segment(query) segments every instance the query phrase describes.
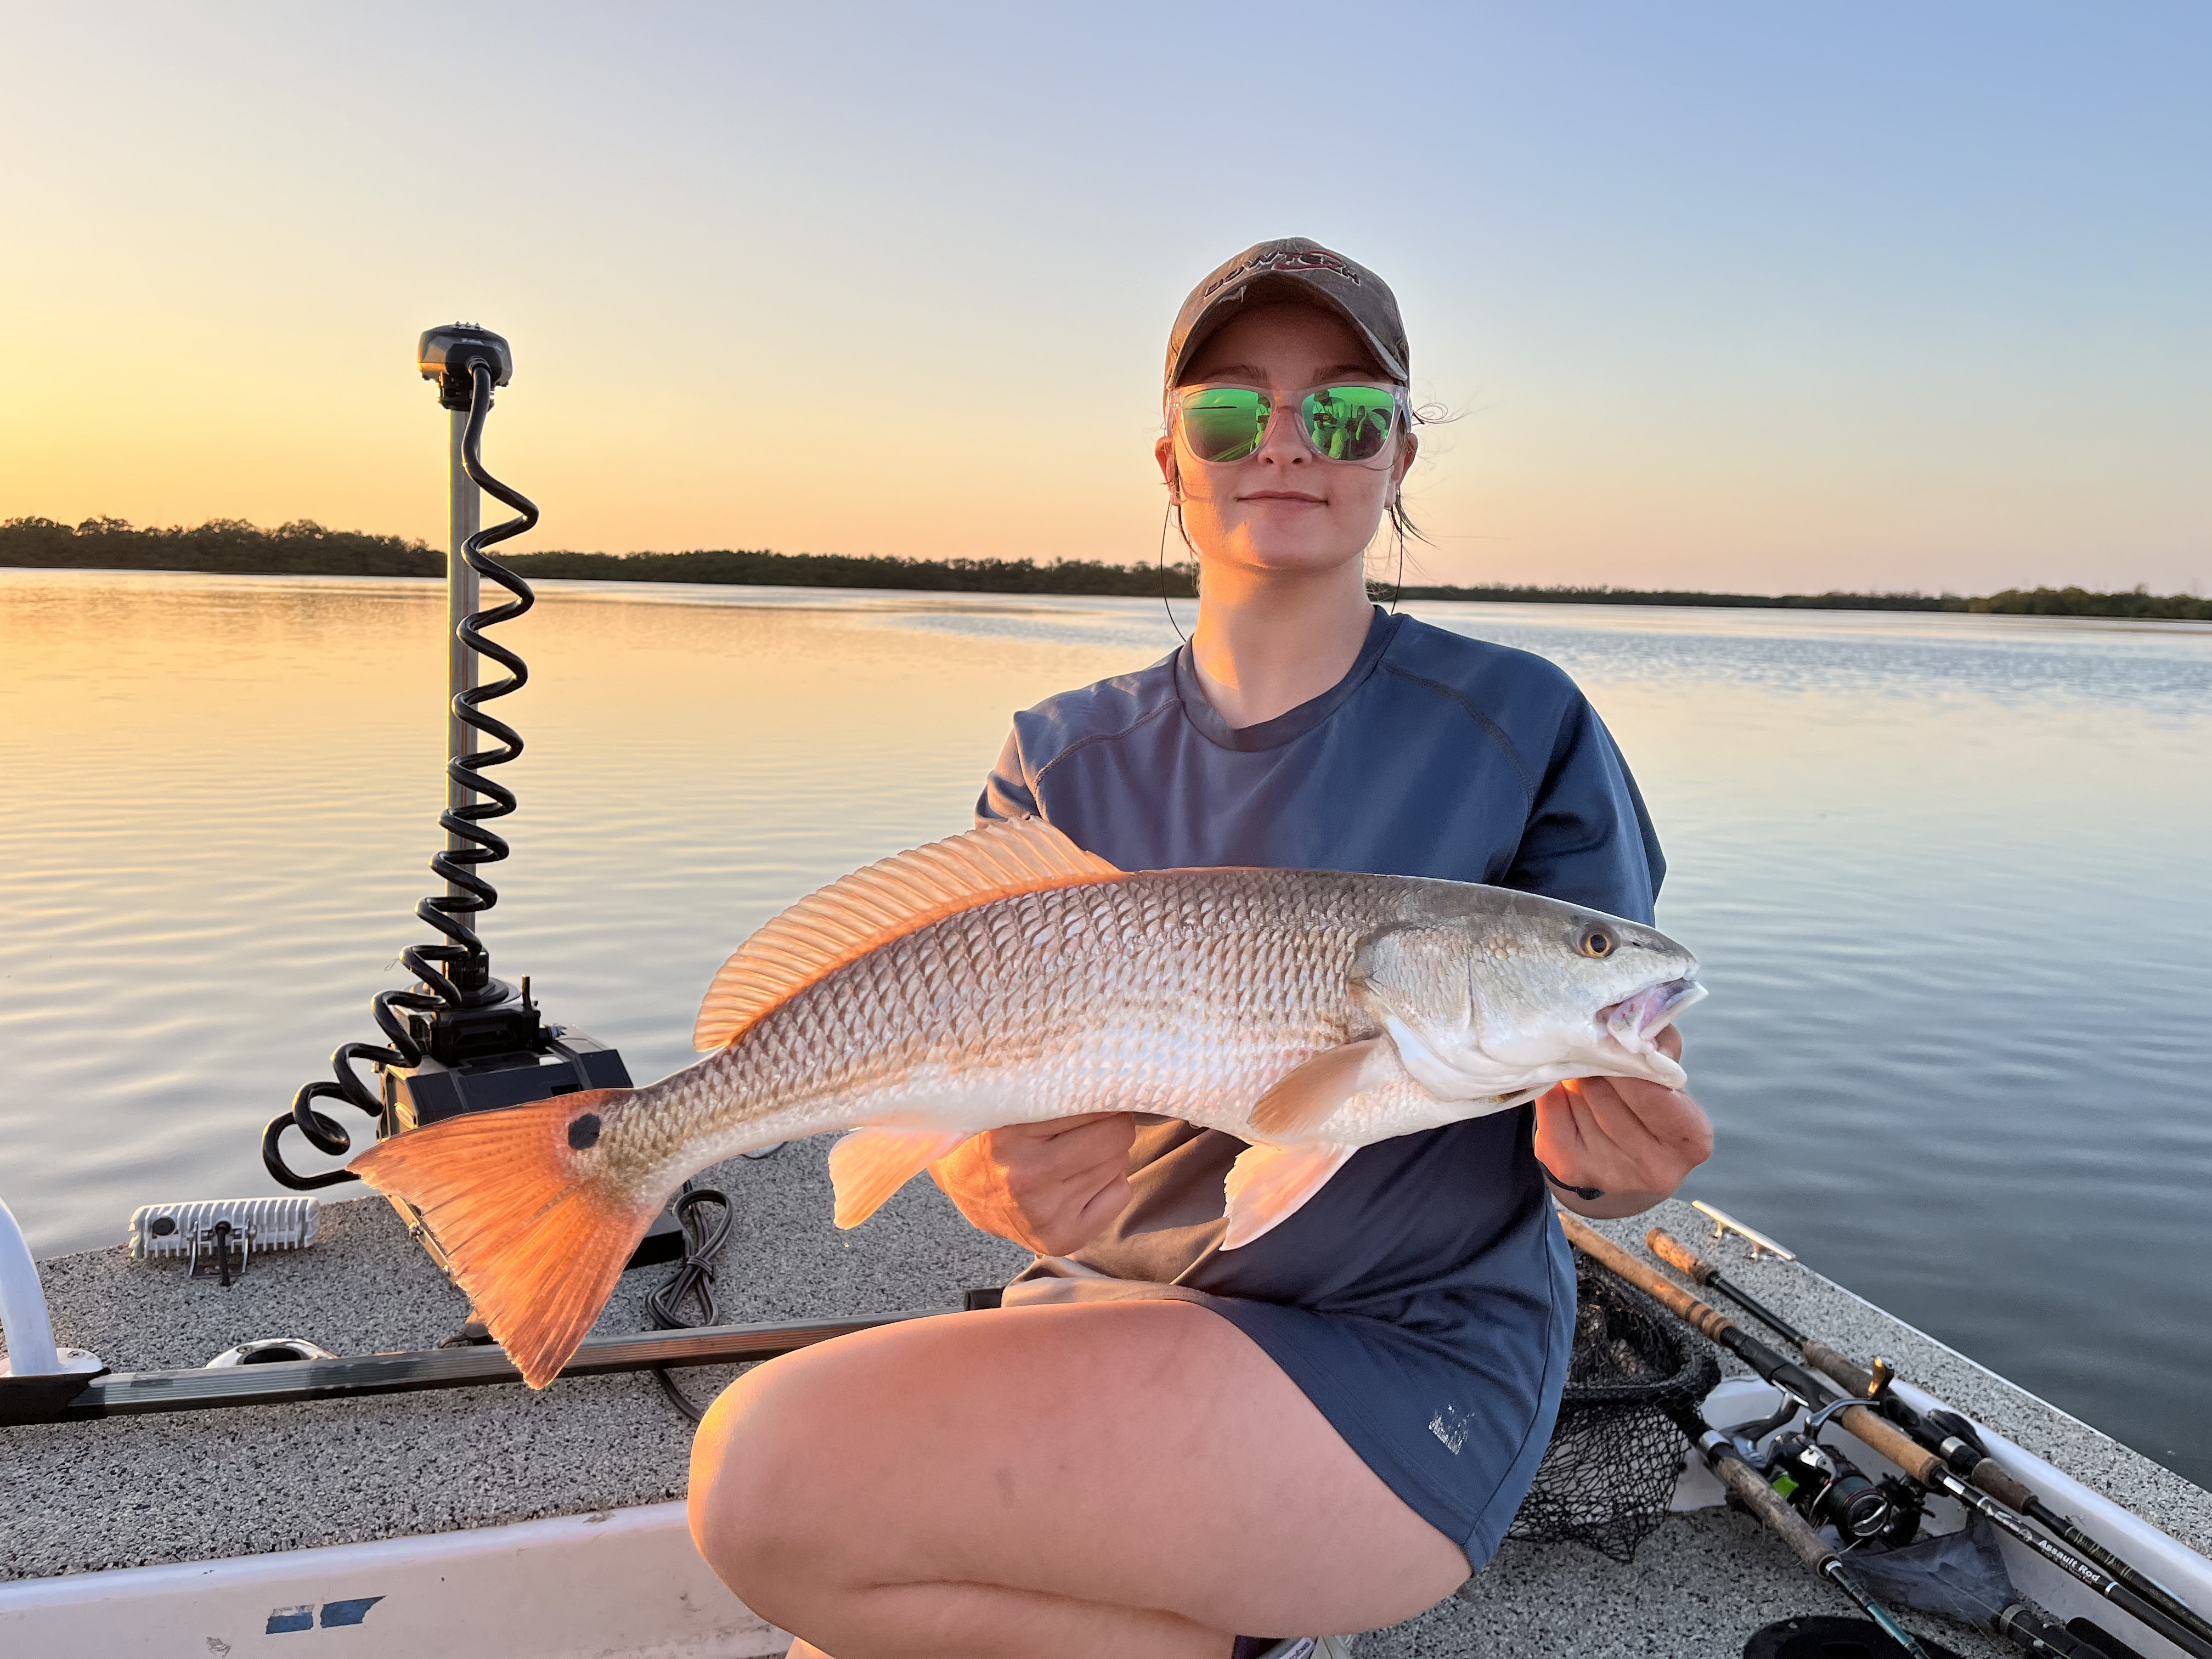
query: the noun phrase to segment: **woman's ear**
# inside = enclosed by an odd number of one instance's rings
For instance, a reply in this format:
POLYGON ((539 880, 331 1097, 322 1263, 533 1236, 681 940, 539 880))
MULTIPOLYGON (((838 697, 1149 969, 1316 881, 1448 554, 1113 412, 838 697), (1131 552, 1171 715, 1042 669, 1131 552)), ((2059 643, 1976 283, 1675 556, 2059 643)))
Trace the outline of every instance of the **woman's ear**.
POLYGON ((1418 455, 1419 442, 1418 435, 1409 430, 1405 434, 1401 453, 1394 468, 1394 496, 1397 487, 1401 485, 1418 455))
POLYGON ((1170 505, 1179 505, 1181 501, 1179 472, 1174 452, 1174 441, 1171 434, 1166 434, 1157 440, 1155 449, 1156 460, 1169 493, 1170 505))

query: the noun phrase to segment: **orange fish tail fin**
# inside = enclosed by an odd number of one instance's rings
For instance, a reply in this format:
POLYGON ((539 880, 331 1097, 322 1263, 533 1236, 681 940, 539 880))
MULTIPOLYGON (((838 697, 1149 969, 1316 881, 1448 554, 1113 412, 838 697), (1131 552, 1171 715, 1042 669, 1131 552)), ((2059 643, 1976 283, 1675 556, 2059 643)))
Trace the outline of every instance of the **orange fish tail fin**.
POLYGON ((617 1194, 585 1167, 581 1153, 598 1139, 600 1115, 632 1091, 615 1089, 571 1093, 513 1108, 463 1115, 384 1140, 355 1159, 349 1167, 376 1190, 403 1200, 419 1212, 451 1262, 455 1279, 532 1389, 545 1388, 570 1358, 597 1318, 659 1205, 617 1194))

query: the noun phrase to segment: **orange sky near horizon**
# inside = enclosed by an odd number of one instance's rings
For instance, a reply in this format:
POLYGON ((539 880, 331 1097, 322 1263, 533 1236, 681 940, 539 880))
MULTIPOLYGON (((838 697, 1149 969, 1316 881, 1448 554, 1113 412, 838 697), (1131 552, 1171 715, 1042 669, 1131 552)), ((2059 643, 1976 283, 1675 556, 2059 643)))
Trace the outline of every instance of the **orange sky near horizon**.
POLYGON ((1407 7, 1377 15, 1419 44, 1388 94, 1352 86, 1294 120, 1290 90, 1334 84, 1336 14, 1256 42, 1231 18, 1177 24, 1183 60, 1236 62, 1226 91, 1194 94, 1156 46, 1167 11, 1100 16, 674 9, 637 16, 495 7, 466 14, 496 66, 476 133, 434 73, 437 10, 236 15, 214 24, 146 5, 15 14, 0 27, 10 58, 46 66, 0 109, 9 258, 0 264, 0 517, 287 520, 443 539, 444 419, 410 365, 419 330, 465 314, 514 342, 519 374, 492 418, 487 459, 545 509, 532 547, 617 550, 726 546, 903 555, 1151 559, 1159 536, 1158 361, 1176 306, 1207 267, 1263 235, 1311 234, 1383 272, 1405 304, 1419 394, 1457 416, 1429 430, 1407 500, 1432 538, 1414 573, 1433 580, 1974 591, 2045 581, 2179 590, 2212 580, 2207 216, 2180 214, 2212 124, 2184 68, 2212 41, 2205 15, 2167 7, 2094 20, 1984 7, 1793 11, 1724 7, 1664 23, 1626 5, 1545 13, 1407 7), (1214 149, 1221 118, 1250 143, 1214 149))

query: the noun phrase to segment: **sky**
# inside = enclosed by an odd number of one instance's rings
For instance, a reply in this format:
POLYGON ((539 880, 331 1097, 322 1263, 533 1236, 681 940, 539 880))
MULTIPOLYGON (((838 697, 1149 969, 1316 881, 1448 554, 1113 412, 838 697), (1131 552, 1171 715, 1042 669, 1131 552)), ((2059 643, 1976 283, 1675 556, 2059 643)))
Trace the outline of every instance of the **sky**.
POLYGON ((1406 498, 1431 538, 1412 568, 1431 581, 1976 592, 2045 582, 2205 591, 2212 565, 2212 8, 1979 3, 989 6, 39 5, 1 3, 0 517, 291 520, 443 540, 444 422, 410 356, 423 327, 465 317, 508 336, 518 371, 491 419, 487 460, 544 509, 538 549, 739 547, 929 556, 1152 558, 1164 499, 1151 456, 1166 331, 1185 293, 1216 264, 1264 237, 1310 235, 1383 274, 1405 308, 1417 397, 1439 409, 1406 498))

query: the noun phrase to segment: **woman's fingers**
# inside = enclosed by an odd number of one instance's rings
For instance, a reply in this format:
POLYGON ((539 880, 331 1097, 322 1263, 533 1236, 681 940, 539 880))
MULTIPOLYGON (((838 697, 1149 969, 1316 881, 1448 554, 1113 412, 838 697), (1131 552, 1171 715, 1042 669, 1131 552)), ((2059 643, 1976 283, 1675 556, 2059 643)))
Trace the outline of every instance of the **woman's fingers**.
POLYGON ((1560 1180, 1611 1192, 1665 1193, 1673 1191, 1688 1172, 1711 1155, 1712 1131, 1704 1112, 1688 1095, 1637 1079, 1594 1078, 1571 1080, 1544 1097, 1538 1106, 1538 1155, 1560 1180))
POLYGON ((1121 1215, 1127 1206, 1132 1192, 1125 1168, 1117 1171, 1095 1192, 1069 1221, 1068 1241, 1049 1252, 1062 1255, 1095 1239, 1121 1215))
POLYGON ((1615 1154, 1639 1164, 1664 1151, 1662 1145, 1643 1115, 1634 1109, 1615 1085, 1620 1079, 1600 1078, 1579 1080, 1571 1087, 1581 1117, 1590 1125, 1584 1139, 1606 1142, 1615 1154))
POLYGON ((1005 1168, 1025 1178, 1043 1182, 1080 1176, 1103 1162, 1126 1159, 1133 1144, 1134 1123, 1130 1112, 1113 1112, 1019 1126, 992 1132, 993 1148, 1005 1168))
POLYGON ((933 1175, 967 1218, 982 1229, 1045 1254, 1064 1254, 1095 1238, 1127 1204, 1127 1166, 1134 1136, 1134 1119, 1127 1112, 1111 1112, 1000 1128, 976 1136, 932 1168, 933 1175))
POLYGON ((1133 1121, 1127 1114, 1114 1114, 1106 1121, 1091 1123, 1053 1139, 1047 1146, 1051 1158, 1043 1167, 1009 1182, 1010 1194, 1023 1213, 1034 1249, 1060 1255, 1090 1243, 1126 1207, 1129 1195, 1127 1169, 1133 1137, 1133 1121))
POLYGON ((1583 1136, 1575 1112, 1575 1100, 1567 1084, 1559 1084, 1545 1092, 1535 1103, 1537 1155, 1540 1161, 1555 1174, 1563 1174, 1565 1164, 1577 1161, 1583 1152, 1583 1136))
POLYGON ((1711 1121, 1691 1096, 1640 1079, 1590 1079, 1608 1086, 1587 1091, 1586 1097, 1607 1133, 1624 1144, 1649 1145, 1662 1150, 1668 1157, 1686 1158, 1691 1167, 1710 1157, 1712 1146, 1711 1121))

